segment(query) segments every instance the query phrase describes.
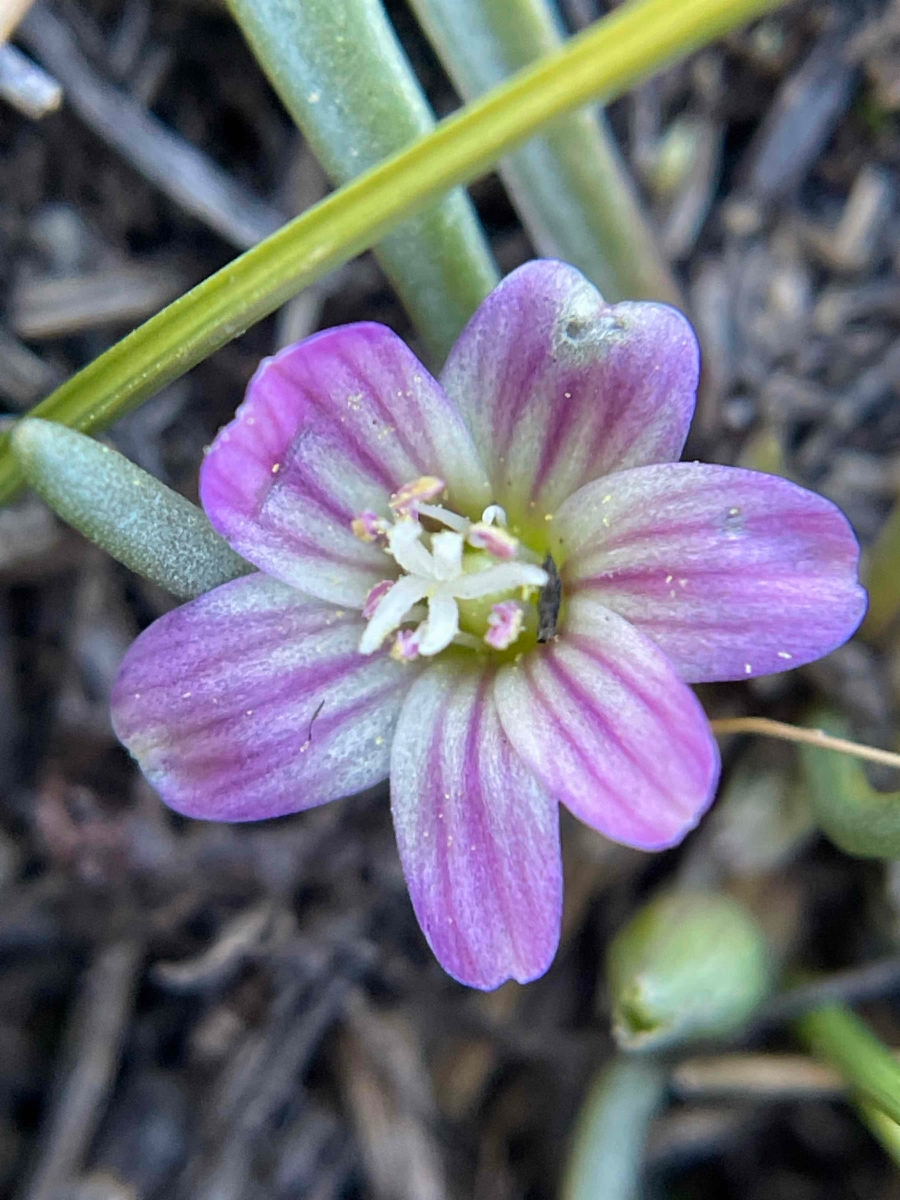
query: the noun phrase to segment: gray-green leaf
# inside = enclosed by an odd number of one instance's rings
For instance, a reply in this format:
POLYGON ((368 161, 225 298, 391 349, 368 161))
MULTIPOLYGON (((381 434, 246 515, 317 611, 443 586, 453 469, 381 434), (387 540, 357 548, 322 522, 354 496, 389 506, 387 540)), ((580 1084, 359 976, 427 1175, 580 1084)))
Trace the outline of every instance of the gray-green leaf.
MULTIPOLYGON (((228 0, 230 7, 262 68, 328 174, 341 185, 434 128, 434 118, 409 62, 385 14, 381 0, 228 0)), ((376 256, 436 358, 442 360, 479 303, 497 283, 499 277, 471 201, 459 188, 410 218, 378 244, 376 256)))
POLYGON ((253 570, 214 530, 202 510, 105 444, 54 422, 31 418, 21 421, 14 430, 11 447, 29 483, 58 515, 123 564, 183 599, 191 598, 253 570))

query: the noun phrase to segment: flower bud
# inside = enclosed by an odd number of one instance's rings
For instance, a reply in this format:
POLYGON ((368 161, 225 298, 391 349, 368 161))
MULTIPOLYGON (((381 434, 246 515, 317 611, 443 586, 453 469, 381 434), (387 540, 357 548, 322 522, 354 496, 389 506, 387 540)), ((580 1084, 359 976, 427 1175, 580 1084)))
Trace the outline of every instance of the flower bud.
POLYGON ((762 931, 747 911, 728 895, 701 892, 665 892, 644 906, 612 941, 607 958, 607 976, 612 999, 614 1035, 621 1047, 631 1050, 654 1048, 685 1040, 721 1036, 738 1029, 767 993, 771 980, 768 950, 762 931))

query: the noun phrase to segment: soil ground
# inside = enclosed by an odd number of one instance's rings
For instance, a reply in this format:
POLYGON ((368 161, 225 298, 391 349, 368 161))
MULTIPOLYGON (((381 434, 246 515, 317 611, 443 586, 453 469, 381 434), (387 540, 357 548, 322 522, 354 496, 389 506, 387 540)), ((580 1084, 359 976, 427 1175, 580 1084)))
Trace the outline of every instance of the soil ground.
MULTIPOLYGON (((428 953, 407 901, 383 791, 271 823, 230 828, 181 820, 164 809, 111 736, 106 698, 124 647, 172 600, 104 557, 28 496, 0 516, 0 1197, 55 1200, 539 1200, 556 1194, 573 1121, 591 1078, 613 1054, 601 969, 607 941, 652 889, 681 871, 720 881, 758 912, 788 971, 838 972, 884 1038, 899 1043, 900 879, 890 865, 849 859, 804 825, 771 817, 795 777, 791 748, 732 739, 724 744, 726 804, 680 850, 652 857, 620 849, 566 820, 567 907, 562 949, 544 980, 482 996, 449 981, 428 953), (860 971, 875 961, 885 966, 876 983, 860 971), (760 803, 740 806, 752 783, 760 803)), ((896 4, 827 2, 792 5, 660 77, 614 105, 611 116, 703 340, 706 371, 691 456, 785 472, 837 501, 870 544, 900 488, 900 217, 894 205, 900 157, 900 12, 896 4)), ((300 211, 325 193, 323 176, 263 79, 225 10, 211 0, 60 1, 35 8, 19 44, 64 81, 68 102, 39 122, 0 106, 0 401, 15 416, 177 293, 230 260, 236 236, 178 206, 75 111, 93 84, 128 93, 229 176, 233 222, 243 201, 257 198, 256 221, 300 211)), ((787 1099, 716 1098, 674 1086, 648 1144, 645 1195, 680 1200, 898 1200, 900 1187, 888 1159, 845 1103, 799 1079, 787 1099)), ((375 318, 416 339, 374 260, 366 255, 249 332, 114 428, 111 441, 142 465, 194 499, 201 450, 233 412, 259 359, 277 345, 329 324, 375 318)), ((900 658, 856 640, 820 664, 772 679, 702 689, 710 713, 800 719, 814 700, 846 715, 861 740, 895 745, 900 658)), ((533 254, 497 177, 471 190, 503 271, 533 254)), ((436 111, 447 113, 457 100, 405 8, 390 9, 436 111)), ((750 1052, 799 1052, 789 1025, 771 1023, 743 1043, 750 1052)), ((599 16, 596 0, 562 0, 571 29, 599 16)))

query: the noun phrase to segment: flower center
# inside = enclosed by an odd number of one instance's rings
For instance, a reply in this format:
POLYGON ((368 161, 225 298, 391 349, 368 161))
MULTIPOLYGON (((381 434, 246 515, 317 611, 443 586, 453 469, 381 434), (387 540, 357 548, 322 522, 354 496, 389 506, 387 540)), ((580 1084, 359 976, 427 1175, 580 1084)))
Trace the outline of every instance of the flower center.
POLYGON ((403 486, 390 500, 390 521, 367 509, 352 522, 353 531, 361 540, 380 543, 402 572, 396 580, 384 580, 371 589, 362 612, 368 623, 358 646, 362 654, 374 653, 393 635, 392 656, 401 661, 435 655, 452 645, 483 651, 505 651, 527 630, 538 631, 536 598, 550 578, 533 553, 508 531, 504 509, 491 504, 476 523, 434 502, 445 490, 444 480, 425 475, 403 486))

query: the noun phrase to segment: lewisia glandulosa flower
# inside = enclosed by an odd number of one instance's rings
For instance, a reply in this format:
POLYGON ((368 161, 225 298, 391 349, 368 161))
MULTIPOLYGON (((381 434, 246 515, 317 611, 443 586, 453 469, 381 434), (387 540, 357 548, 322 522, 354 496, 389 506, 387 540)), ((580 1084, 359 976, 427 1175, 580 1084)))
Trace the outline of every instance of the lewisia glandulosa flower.
POLYGON ((417 918, 439 961, 458 980, 485 989, 545 972, 558 943, 562 889, 557 803, 611 839, 648 850, 674 845, 693 827, 712 799, 720 766, 715 741, 689 682, 748 678, 809 662, 845 641, 860 621, 866 602, 856 576, 858 547, 847 521, 831 503, 782 479, 722 466, 678 462, 694 406, 699 354, 690 326, 674 309, 651 303, 606 304, 577 271, 561 263, 536 260, 509 275, 474 314, 437 383, 392 331, 372 323, 330 329, 285 350, 261 365, 233 422, 219 433, 202 466, 201 499, 213 526, 260 571, 225 585, 162 617, 139 637, 124 661, 112 701, 115 730, 169 806, 192 817, 238 822, 297 812, 375 785, 388 776, 399 851, 417 918))

